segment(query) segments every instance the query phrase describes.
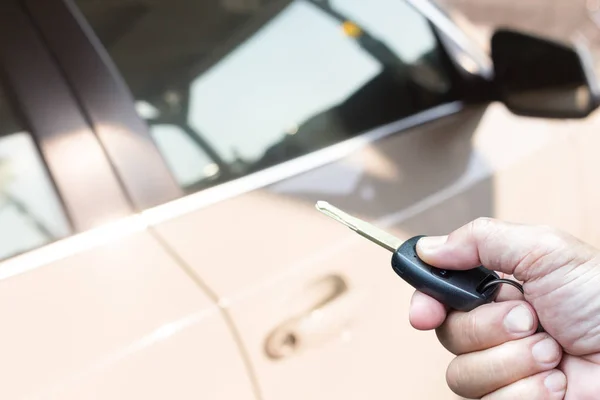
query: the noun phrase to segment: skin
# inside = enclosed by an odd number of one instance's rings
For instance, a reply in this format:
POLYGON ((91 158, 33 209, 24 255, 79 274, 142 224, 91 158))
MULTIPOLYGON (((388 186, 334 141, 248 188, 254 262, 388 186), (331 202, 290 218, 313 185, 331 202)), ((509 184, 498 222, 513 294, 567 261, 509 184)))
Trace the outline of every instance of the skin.
POLYGON ((414 292, 409 316, 412 326, 420 330, 435 330, 441 344, 456 356, 448 366, 446 379, 451 390, 462 397, 470 399, 499 400, 527 399, 532 400, 596 400, 600 398, 600 251, 572 236, 549 227, 514 224, 483 217, 463 226, 446 236, 422 238, 417 245, 417 252, 424 261, 436 267, 457 270, 469 269, 482 265, 508 278, 515 279, 523 284, 525 295, 509 285, 503 285, 495 302, 480 307, 468 313, 448 310, 439 302, 420 292, 414 292), (546 332, 535 333, 539 322, 546 332))

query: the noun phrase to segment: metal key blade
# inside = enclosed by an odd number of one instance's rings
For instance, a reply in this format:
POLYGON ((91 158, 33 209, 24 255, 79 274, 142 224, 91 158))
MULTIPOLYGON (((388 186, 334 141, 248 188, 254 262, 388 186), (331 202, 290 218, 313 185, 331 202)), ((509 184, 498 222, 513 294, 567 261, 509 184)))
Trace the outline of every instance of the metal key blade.
POLYGON ((403 241, 388 233, 368 223, 350 215, 339 209, 324 201, 318 201, 316 204, 316 208, 324 214, 332 218, 345 225, 367 239, 392 252, 394 252, 402 245, 403 241))

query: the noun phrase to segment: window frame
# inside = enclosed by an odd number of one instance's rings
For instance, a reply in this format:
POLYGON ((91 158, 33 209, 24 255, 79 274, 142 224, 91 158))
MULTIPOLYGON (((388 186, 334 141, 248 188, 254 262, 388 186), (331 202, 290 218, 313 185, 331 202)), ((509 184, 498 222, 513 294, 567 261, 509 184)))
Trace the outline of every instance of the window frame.
POLYGON ((119 72, 93 31, 74 3, 68 0, 20 0, 26 9, 56 59, 80 106, 127 193, 136 212, 182 197, 183 192, 175 180, 153 140, 145 123, 138 115, 134 105, 134 100, 119 72), (103 88, 104 93, 98 92, 97 87, 103 88), (106 101, 108 92, 111 101, 106 101))
MULTIPOLYGON (((8 95, 10 104, 27 131, 31 136, 64 212, 72 235, 95 228, 105 223, 132 214, 132 208, 98 141, 89 127, 60 71, 18 0, 5 0, 0 15, 0 81, 8 95), (98 200, 93 204, 89 201, 90 197, 98 200), (84 175, 83 170, 89 173, 89 177, 84 175)), ((36 250, 32 248, 25 252, 36 250)))

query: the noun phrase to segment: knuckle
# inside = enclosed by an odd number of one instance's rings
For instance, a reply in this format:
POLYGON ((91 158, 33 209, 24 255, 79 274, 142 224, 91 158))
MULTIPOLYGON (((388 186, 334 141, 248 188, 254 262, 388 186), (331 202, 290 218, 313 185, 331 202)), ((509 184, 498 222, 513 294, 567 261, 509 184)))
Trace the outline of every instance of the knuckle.
POLYGON ((492 226, 495 222, 496 221, 492 218, 488 217, 478 217, 470 223, 470 226, 471 232, 475 234, 479 232, 484 232, 492 226))
POLYGON ((471 236, 480 240, 485 241, 496 229, 497 224, 497 220, 489 217, 479 217, 471 222, 469 227, 471 236))
POLYGON ((561 266, 572 260, 577 258, 578 252, 578 248, 568 234, 556 228, 546 225, 535 225, 529 230, 528 235, 530 235, 529 240, 533 242, 528 250, 515 265, 515 275, 520 275, 523 280, 527 281, 543 274, 545 269, 561 266))
POLYGON ((538 234, 543 241, 546 247, 560 247, 567 244, 569 242, 570 236, 565 232, 555 227, 547 225, 537 225, 538 234))
POLYGON ((554 233, 557 231, 556 228, 550 225, 544 224, 537 225, 537 227, 540 231, 547 233, 554 233))
POLYGON ((463 332, 464 337, 470 348, 478 349, 482 348, 482 339, 480 334, 479 323, 479 319, 476 312, 472 312, 464 315, 462 327, 457 328, 457 332, 463 332))
POLYGON ((476 225, 481 225, 485 227, 486 226, 492 224, 496 221, 494 218, 488 217, 478 217, 472 222, 476 225))
POLYGON ((462 369, 460 366, 460 362, 457 362, 458 358, 455 358, 449 365, 446 372, 446 381, 449 388, 456 394, 460 396, 464 394, 463 389, 464 384, 463 373, 462 369))
POLYGON ((445 321, 436 331, 437 338, 443 346, 453 354, 458 355, 477 349, 482 348, 482 339, 478 325, 480 322, 475 312, 465 313, 452 312, 454 313, 449 313, 445 321))
POLYGON ((446 382, 451 391, 457 395, 463 397, 471 398, 480 397, 480 389, 481 382, 474 369, 472 363, 465 360, 462 356, 458 356, 450 362, 446 372, 446 382))
POLYGON ((457 355, 454 336, 454 331, 452 327, 452 320, 454 319, 452 315, 448 315, 445 322, 435 330, 436 335, 438 340, 442 345, 446 349, 453 354, 457 355))
POLYGON ((485 326, 485 319, 483 314, 478 309, 470 312, 453 312, 449 313, 445 321, 436 331, 437 338, 443 346, 453 354, 458 355, 479 350, 486 348, 487 337, 486 332, 490 329, 485 326))

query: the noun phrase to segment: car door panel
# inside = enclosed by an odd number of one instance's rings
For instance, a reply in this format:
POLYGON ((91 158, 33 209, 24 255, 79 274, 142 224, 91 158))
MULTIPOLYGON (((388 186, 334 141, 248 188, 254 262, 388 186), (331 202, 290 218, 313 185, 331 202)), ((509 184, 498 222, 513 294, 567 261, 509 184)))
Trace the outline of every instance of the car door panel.
MULTIPOLYGON (((4 278, 0 282, 0 319, 3 323, 2 333, 0 371, 4 377, 0 392, 2 398, 58 398, 65 399, 96 398, 126 399, 138 397, 160 399, 172 396, 179 398, 254 399, 252 387, 230 331, 214 302, 207 297, 152 236, 146 230, 127 235, 118 235, 115 230, 103 233, 114 238, 85 251, 62 258, 60 252, 71 251, 67 243, 57 243, 15 258, 3 265, 4 278), (35 253, 46 255, 53 250, 58 253, 54 262, 47 263, 35 253), (228 379, 233 379, 237 385, 227 385, 228 379)), ((84 238, 67 238, 97 242, 96 232, 88 232, 84 238)))
POLYGON ((576 149, 570 141, 577 132, 594 130, 583 122, 553 121, 516 117, 496 103, 483 110, 471 110, 377 141, 341 160, 260 189, 190 213, 159 225, 156 232, 214 289, 240 331, 266 399, 289 398, 398 398, 453 398, 443 379, 450 356, 431 333, 416 332, 408 323, 407 315, 412 290, 391 271, 389 253, 316 212, 314 201, 327 200, 356 215, 375 222, 404 239, 419 234, 443 234, 477 217, 488 216, 530 223, 549 223, 580 236, 584 231, 581 184, 572 179, 579 165, 576 149), (349 293, 333 301, 336 314, 318 309, 323 322, 297 320, 290 326, 309 325, 281 341, 286 358, 275 359, 268 355, 269 339, 278 328, 309 314, 316 303, 311 286, 336 275, 346 283, 349 293), (562 169, 540 182, 542 172, 560 164, 562 169))
MULTIPOLYGON (((181 255, 219 295, 225 296, 262 281, 267 277, 286 269, 297 257, 289 257, 302 247, 299 256, 318 252, 329 247, 328 237, 339 231, 339 227, 330 223, 314 210, 314 202, 319 199, 327 200, 350 212, 369 219, 381 217, 398 211, 444 187, 460 177, 468 165, 470 144, 469 139, 474 127, 472 120, 480 117, 480 111, 470 112, 433 122, 406 132, 396 134, 369 145, 336 162, 325 165, 257 190, 216 203, 205 210, 198 210, 159 224, 156 228, 176 252, 181 255), (253 265, 252 269, 238 268, 237 258, 225 263, 221 258, 232 246, 244 255, 243 263, 253 265), (299 223, 300 219, 287 220, 299 210, 300 205, 305 218, 311 218, 312 223, 299 223), (210 242, 202 252, 197 251, 198 240, 202 243, 210 242), (436 138, 441 138, 438 147, 432 146, 436 138), (205 231, 197 231, 201 226, 211 227, 205 231), (365 191, 371 191, 375 196, 364 196, 365 191), (323 186, 327 187, 325 193, 318 192, 323 186), (445 154, 443 149, 454 149, 445 154), (220 268, 211 268, 217 262, 220 268), (315 229, 313 224, 319 224, 319 229, 315 229), (455 160, 455 165, 451 165, 450 159, 455 160), (416 147, 423 152, 413 151, 416 147), (227 236, 227 241, 219 240, 227 236)), ((201 202, 202 192, 179 201, 193 202, 195 197, 201 202)), ((179 206, 176 200, 162 208, 176 210, 179 206)))
MULTIPOLYGON (((169 244, 218 294, 239 329, 256 371, 265 399, 290 398, 394 398, 400 395, 415 398, 453 398, 445 384, 445 369, 450 356, 436 343, 434 335, 413 330, 406 319, 412 291, 391 272, 389 253, 329 220, 314 209, 314 201, 324 199, 367 219, 385 218, 402 211, 421 199, 435 194, 464 175, 470 160, 470 138, 482 112, 477 110, 398 134, 368 146, 346 158, 261 190, 242 195, 159 225, 157 230, 169 244), (267 354, 268 339, 276 329, 291 319, 308 313, 318 300, 311 295, 311 286, 332 275, 341 277, 348 286, 348 293, 332 302, 337 303, 333 317, 342 321, 330 321, 332 313, 323 312, 325 321, 309 331, 309 338, 294 332, 299 350, 282 360, 273 360, 267 354), (320 194, 319 189, 326 176, 330 186, 320 194), (211 226, 210 231, 198 232, 200 226, 211 226), (421 385, 420 379, 427 379, 428 385, 421 385), (203 250, 197 251, 200 242, 203 250)), ((471 213, 486 207, 478 197, 477 207, 466 208, 459 220, 467 222, 471 213)), ((387 226, 399 236, 407 239, 411 233, 398 227, 387 226)), ((420 233, 433 228, 420 224, 420 233)))
POLYGON ((231 345, 234 341, 229 328, 218 315, 218 311, 213 308, 201 310, 177 321, 168 323, 128 346, 118 353, 111 353, 94 365, 79 372, 59 389, 54 387, 43 395, 44 399, 164 399, 168 398, 185 399, 256 399, 237 348, 231 345))
MULTIPOLYGON (((500 178, 514 171, 525 171, 536 159, 533 155, 555 143, 555 148, 562 146, 560 140, 568 140, 572 129, 570 123, 530 120, 513 116, 497 103, 486 109, 474 108, 389 137, 366 146, 339 160, 248 193, 219 202, 203 210, 203 192, 165 205, 163 209, 166 214, 184 204, 189 212, 160 224, 156 228, 178 254, 182 255, 219 295, 227 296, 285 269, 289 258, 300 244, 307 249, 302 254, 328 247, 325 237, 340 229, 314 212, 314 201, 321 199, 368 220, 392 221, 405 218, 430 203, 437 204, 481 180, 490 179, 492 187, 499 184, 496 175, 500 178), (287 219, 300 203, 319 224, 316 230, 308 224, 288 223, 287 219), (244 263, 256 265, 252 270, 237 267, 237 258, 224 264, 220 258, 233 244, 244 254, 244 263), (214 241, 199 253, 196 248, 198 241, 214 241), (220 259, 220 268, 211 268, 220 259), (321 232, 328 225, 333 231, 321 232), (527 135, 517 127, 520 122, 527 135), (193 212, 194 201, 200 208, 193 212), (211 228, 196 233, 203 226, 211 228), (218 240, 227 236, 227 241, 218 240)), ((490 190, 487 215, 492 215, 500 204, 494 204, 496 193, 514 193, 523 183, 505 179, 500 191, 490 190)), ((568 191, 562 196, 576 196, 576 191, 568 191)), ((521 205, 526 206, 529 200, 523 197, 521 205)), ((546 163, 537 155, 539 166, 546 163)))
POLYGON ((8 399, 52 398, 69 399, 94 398, 127 399, 136 398, 159 399, 169 398, 256 399, 255 389, 233 333, 209 291, 185 271, 139 218, 131 215, 132 207, 99 141, 87 122, 65 77, 19 2, 10 0, 2 3, 0 17, 0 55, 2 74, 0 85, 0 110, 2 114, 0 211, 3 217, 0 271, 1 373, 0 397, 8 399))
MULTIPOLYGON (((240 337, 240 356, 245 353, 263 399, 379 398, 456 399, 445 383, 445 369, 452 356, 439 345, 433 332, 418 332, 409 325, 407 316, 412 289, 391 271, 389 253, 318 213, 313 207, 316 200, 328 201, 405 239, 418 234, 445 233, 475 218, 488 215, 518 221, 551 223, 577 234, 591 232, 582 212, 593 204, 583 202, 581 184, 570 177, 584 163, 578 155, 583 142, 571 142, 574 133, 585 124, 514 117, 500 104, 470 108, 442 119, 438 113, 428 123, 390 135, 354 134, 365 140, 351 152, 331 156, 339 148, 334 145, 237 180, 225 183, 143 212, 142 217, 195 279, 204 282, 240 337), (276 171, 293 165, 307 165, 275 183, 276 171), (539 176, 559 164, 562 170, 543 182, 539 176), (313 162, 327 152, 320 163, 313 162)), ((301 124, 286 131, 290 137, 264 149, 255 148, 260 141, 241 128, 227 131, 246 133, 237 139, 253 145, 247 155, 264 150, 268 168, 270 155, 296 150, 278 145, 290 141, 302 150, 310 138, 320 143, 348 132, 336 132, 342 114, 350 121, 364 122, 360 117, 372 117, 372 113, 357 113, 366 105, 381 112, 363 97, 362 106, 334 107, 311 117, 292 115, 291 122, 301 124)), ((110 367, 105 374, 81 381, 83 386, 72 385, 70 394, 101 390, 110 398, 121 385, 128 364, 145 366, 144 357, 169 346, 166 341, 110 367), (114 386, 100 389, 100 377, 108 377, 114 386)), ((234 97, 218 90, 218 102, 205 93, 201 111, 187 113, 194 84, 181 92, 189 101, 177 125, 184 134, 208 114, 217 122, 219 113, 205 111, 234 97)), ((141 368, 126 390, 138 394, 147 393, 139 384, 162 369, 141 368)), ((140 61, 117 46, 115 53, 126 65, 140 61)), ((181 347, 171 342, 183 355, 186 344, 196 350, 200 344, 186 342, 185 333, 181 333, 181 347)), ((225 155, 235 158, 232 134, 223 145, 225 155)), ((100 109, 115 111, 90 101, 83 106, 92 114, 100 109)), ((366 85, 364 93, 371 94, 386 86, 366 85)), ((214 378, 214 393, 224 387, 221 378, 214 378)), ((74 59, 62 52, 61 62, 72 66, 74 59)), ((144 40, 143 32, 130 35, 129 40, 144 40)), ((308 2, 296 2, 295 9, 307 10, 308 2)), ((282 112, 297 111, 278 103, 282 112)), ((157 360, 170 360, 173 355, 162 354, 157 360)), ((158 383, 153 393, 165 393, 158 383)), ((318 80, 316 87, 323 87, 328 80, 318 80)), ((186 374, 181 387, 191 384, 186 374)), ((237 110, 249 110, 249 101, 237 110)), ((250 81, 234 75, 243 85, 250 81)), ((66 73, 80 79, 78 71, 66 73)), ((144 187, 130 181, 125 186, 144 187)), ((163 92, 167 100, 175 92, 163 92)), ((88 3, 90 15, 98 17, 88 3)), ((171 48, 165 35, 164 48, 171 48)), ((190 3, 194 12, 199 3, 190 3)), ((223 161, 213 160, 218 168, 223 161)), ((584 161, 591 164, 590 153, 584 161)), ((167 382, 178 382, 174 376, 167 382)), ((124 157, 114 152, 111 157, 124 157)))

